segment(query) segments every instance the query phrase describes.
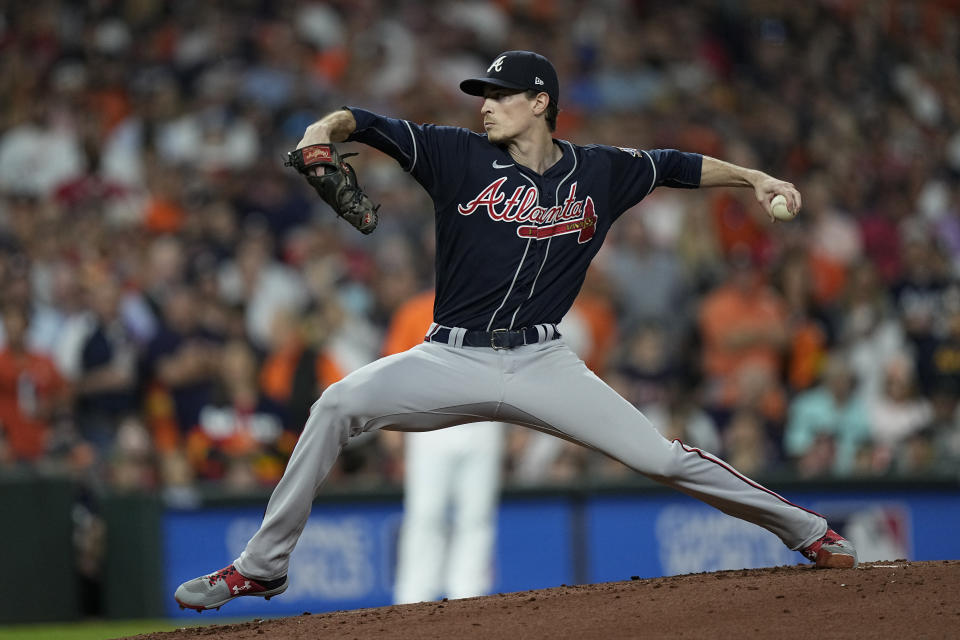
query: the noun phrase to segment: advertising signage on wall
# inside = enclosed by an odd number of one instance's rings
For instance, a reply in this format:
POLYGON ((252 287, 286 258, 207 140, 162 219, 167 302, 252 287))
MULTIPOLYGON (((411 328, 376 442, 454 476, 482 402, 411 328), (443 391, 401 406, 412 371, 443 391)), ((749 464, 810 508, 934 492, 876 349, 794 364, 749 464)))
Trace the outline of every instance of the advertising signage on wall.
MULTIPOLYGON (((315 507, 291 559, 290 586, 284 594, 267 602, 259 598, 239 598, 223 610, 231 616, 275 616, 391 605, 396 562, 396 547, 401 519, 401 504, 396 501, 315 507)), ((501 592, 548 587, 573 581, 568 503, 563 499, 517 500, 500 505, 494 589, 501 592)), ((165 591, 171 595, 180 582, 233 561, 260 524, 263 506, 241 508, 169 511, 164 515, 165 591)), ((193 611, 181 611, 171 596, 164 604, 167 615, 187 618, 193 611)))
MULTIPOLYGON (((799 554, 784 547, 773 534, 728 516, 678 493, 628 491, 596 495, 577 493, 532 497, 505 497, 500 506, 494 574, 494 592, 510 592, 584 582, 604 582, 687 573, 804 563, 799 554)), ((402 516, 400 501, 394 500, 316 505, 292 558, 288 592, 268 602, 258 598, 242 598, 229 604, 225 616, 275 616, 391 605, 396 561, 396 543, 402 516)), ((791 492, 797 502, 823 514, 857 545, 861 561, 906 559, 921 560, 960 559, 960 490, 945 491, 867 491, 791 492)), ((165 592, 170 595, 181 581, 232 562, 259 525, 263 506, 167 511, 164 516, 165 592)), ((164 604, 167 615, 185 617, 193 613, 179 610, 171 596, 164 604)))

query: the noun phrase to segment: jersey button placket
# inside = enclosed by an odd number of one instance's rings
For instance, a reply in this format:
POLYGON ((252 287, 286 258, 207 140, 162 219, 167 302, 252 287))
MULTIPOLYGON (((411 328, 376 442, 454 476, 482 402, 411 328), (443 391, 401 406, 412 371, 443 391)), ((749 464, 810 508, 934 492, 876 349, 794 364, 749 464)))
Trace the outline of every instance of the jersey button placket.
MULTIPOLYGON (((547 250, 548 242, 534 238, 529 254, 536 266, 526 282, 525 287, 521 289, 524 293, 519 305, 521 309, 528 303, 528 298, 535 283, 536 274, 540 271, 539 267, 543 259, 543 253, 547 250)), ((534 206, 547 211, 552 205, 552 196, 549 192, 549 187, 544 188, 544 179, 538 174, 529 175, 530 182, 534 184, 537 190, 537 199, 534 206)), ((538 228, 544 226, 545 222, 539 216, 524 223, 531 224, 538 228)), ((519 328, 525 325, 539 322, 534 319, 532 323, 522 321, 513 323, 513 328, 519 328)))

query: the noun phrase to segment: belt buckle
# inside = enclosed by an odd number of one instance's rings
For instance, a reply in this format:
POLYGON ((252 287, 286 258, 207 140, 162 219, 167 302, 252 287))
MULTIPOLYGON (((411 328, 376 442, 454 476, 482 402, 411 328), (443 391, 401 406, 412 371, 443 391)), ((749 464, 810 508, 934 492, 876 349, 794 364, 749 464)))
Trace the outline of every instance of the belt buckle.
POLYGON ((494 329, 491 333, 491 347, 496 350, 504 350, 510 348, 509 341, 509 333, 508 329, 501 328, 499 329, 494 329), (502 340, 498 340, 498 336, 502 336, 502 340))

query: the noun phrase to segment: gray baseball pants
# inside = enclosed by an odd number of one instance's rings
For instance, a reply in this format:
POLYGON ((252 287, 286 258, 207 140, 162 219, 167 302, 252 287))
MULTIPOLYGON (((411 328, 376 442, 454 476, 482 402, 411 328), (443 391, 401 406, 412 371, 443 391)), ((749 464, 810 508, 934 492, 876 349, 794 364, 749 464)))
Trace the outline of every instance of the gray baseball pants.
POLYGON ((313 408, 284 474, 270 498, 262 524, 234 564, 243 575, 266 580, 287 575, 289 558, 307 521, 316 494, 349 438, 383 427, 407 431, 425 431, 476 421, 502 421, 542 430, 605 453, 646 476, 702 500, 728 514, 756 524, 776 534, 790 549, 802 549, 824 535, 828 527, 825 518, 799 507, 740 474, 718 458, 677 441, 668 442, 638 410, 598 378, 560 339, 504 350, 426 343, 367 365, 326 389, 313 408))

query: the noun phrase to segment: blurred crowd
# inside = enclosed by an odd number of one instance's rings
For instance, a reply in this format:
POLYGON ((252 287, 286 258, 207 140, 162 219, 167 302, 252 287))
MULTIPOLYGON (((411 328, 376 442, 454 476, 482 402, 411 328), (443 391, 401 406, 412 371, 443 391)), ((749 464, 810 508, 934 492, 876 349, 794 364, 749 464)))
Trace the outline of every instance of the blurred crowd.
MULTIPOLYGON (((561 331, 590 367, 645 413, 664 434, 718 454, 749 475, 793 473, 802 477, 958 474, 960 456, 960 1, 856 1, 497 0, 468 2, 288 1, 39 0, 0 8, 0 468, 81 471, 114 488, 184 491, 209 483, 236 490, 270 486, 278 480, 310 407, 326 386, 381 355, 383 338, 398 306, 432 286, 433 207, 421 189, 390 158, 354 144, 360 181, 383 210, 380 228, 368 238, 338 219, 281 160, 315 119, 345 103, 420 122, 479 127, 479 101, 458 91, 458 81, 482 71, 502 49, 533 49, 551 57, 561 77, 559 136, 576 142, 703 152, 795 182, 803 195, 803 213, 793 222, 771 224, 749 190, 657 191, 617 222, 561 331)), ((564 444, 547 448, 517 427, 504 462, 507 481, 538 483, 623 476, 627 470, 597 454, 564 444)), ((329 482, 375 486, 401 481, 403 461, 395 440, 371 435, 348 448, 329 482)))

